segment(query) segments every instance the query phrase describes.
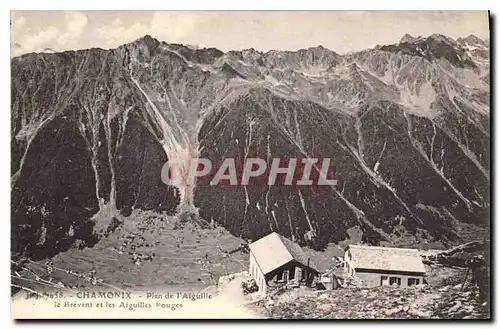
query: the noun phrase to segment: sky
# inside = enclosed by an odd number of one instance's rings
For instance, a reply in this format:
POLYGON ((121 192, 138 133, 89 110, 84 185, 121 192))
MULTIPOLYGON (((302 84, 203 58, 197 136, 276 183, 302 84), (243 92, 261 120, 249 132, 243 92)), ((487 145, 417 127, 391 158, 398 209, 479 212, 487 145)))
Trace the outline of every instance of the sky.
POLYGON ((473 34, 484 39, 489 37, 488 12, 482 11, 285 11, 134 11, 11 11, 11 55, 14 56, 47 48, 57 51, 81 49, 96 47, 107 49, 114 48, 137 39, 147 34, 167 43, 179 43, 201 47, 215 47, 223 51, 253 48, 261 51, 276 50, 297 50, 321 45, 339 53, 356 51, 380 45, 398 42, 404 34, 408 33, 414 36, 426 36, 437 33, 456 38, 473 34))

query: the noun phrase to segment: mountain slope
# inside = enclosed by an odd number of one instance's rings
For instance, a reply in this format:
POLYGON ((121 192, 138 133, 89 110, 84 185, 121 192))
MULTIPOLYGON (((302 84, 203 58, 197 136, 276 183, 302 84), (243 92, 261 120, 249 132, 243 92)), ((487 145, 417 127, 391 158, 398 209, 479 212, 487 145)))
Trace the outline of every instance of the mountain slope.
MULTIPOLYGON (((484 225, 489 215, 489 52, 487 44, 474 37, 455 40, 438 35, 425 38, 405 36, 399 44, 380 46, 352 54, 340 55, 321 46, 297 51, 272 51, 264 53, 252 49, 224 53, 214 48, 200 49, 161 42, 148 36, 113 50, 93 49, 52 54, 28 54, 12 59, 12 224, 13 249, 42 258, 68 248, 78 239, 91 245, 97 241, 92 229, 100 213, 110 217, 119 212, 128 215, 135 209, 163 211, 196 211, 204 219, 219 222, 235 235, 255 240, 273 230, 317 249, 349 237, 348 229, 357 226, 363 233, 363 240, 375 243, 408 234, 423 240, 451 240, 459 238, 454 229, 461 223, 484 225), (240 166, 249 156, 265 159, 269 166, 272 158, 331 158, 337 186, 267 186, 264 179, 256 179, 248 186, 209 185, 214 173, 193 183, 186 182, 167 187, 161 180, 161 169, 168 159, 188 160, 197 157, 209 158, 217 169, 225 158, 234 157, 240 166)), ((181 177, 187 173, 188 166, 180 166, 173 174, 181 177)))

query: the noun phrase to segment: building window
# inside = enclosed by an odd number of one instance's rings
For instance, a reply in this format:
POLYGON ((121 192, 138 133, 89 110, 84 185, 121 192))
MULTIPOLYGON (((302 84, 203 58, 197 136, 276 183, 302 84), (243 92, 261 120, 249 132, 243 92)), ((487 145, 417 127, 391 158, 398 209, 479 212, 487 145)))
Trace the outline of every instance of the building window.
POLYGON ((408 278, 408 286, 417 285, 421 284, 420 283, 420 279, 416 278, 408 278))
POLYGON ((389 282, 390 286, 391 285, 395 284, 399 286, 401 285, 401 278, 399 277, 390 277, 389 282))

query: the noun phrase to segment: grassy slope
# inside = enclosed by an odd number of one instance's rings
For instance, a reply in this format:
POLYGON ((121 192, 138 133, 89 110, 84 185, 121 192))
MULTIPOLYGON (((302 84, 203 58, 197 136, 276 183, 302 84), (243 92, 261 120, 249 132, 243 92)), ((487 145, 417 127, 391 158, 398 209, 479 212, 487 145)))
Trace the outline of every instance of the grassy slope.
MULTIPOLYGON (((47 273, 45 262, 29 262, 25 267, 36 273, 44 280, 61 281, 66 287, 81 290, 114 286, 123 289, 142 290, 150 288, 170 287, 174 286, 180 289, 196 289, 213 284, 218 276, 245 270, 248 262, 248 255, 240 251, 235 252, 229 255, 228 252, 237 248, 246 241, 231 235, 222 227, 202 228, 191 223, 180 224, 179 218, 146 212, 134 212, 131 216, 123 219, 123 224, 107 237, 103 237, 96 245, 91 248, 69 250, 52 258, 54 270, 51 274, 47 273), (94 286, 83 278, 64 271, 86 274, 93 270, 96 278, 103 282, 94 286), (146 258, 138 264, 134 263, 134 252, 146 258), (151 256, 151 261, 145 260, 151 256)), ((38 283, 31 283, 24 280, 14 279, 14 283, 23 284, 39 291, 45 286, 38 283)), ((24 270, 22 276, 31 279, 36 279, 34 274, 24 270)))

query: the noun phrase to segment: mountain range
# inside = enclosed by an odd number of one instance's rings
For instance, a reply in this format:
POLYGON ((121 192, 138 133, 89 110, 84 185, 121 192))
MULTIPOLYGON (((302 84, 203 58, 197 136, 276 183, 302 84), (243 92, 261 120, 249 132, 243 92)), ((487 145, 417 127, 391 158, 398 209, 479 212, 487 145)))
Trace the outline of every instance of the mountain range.
POLYGON ((253 49, 223 52, 214 48, 200 48, 162 42, 148 36, 110 50, 96 48, 76 51, 31 53, 11 59, 11 158, 12 250, 38 258, 48 257, 72 247, 77 239, 90 245, 96 239, 94 229, 99 216, 130 215, 134 209, 152 210, 172 214, 188 214, 222 225, 234 235, 253 240, 275 231, 301 244, 321 250, 328 244, 348 239, 354 227, 362 233, 363 241, 374 244, 411 237, 419 241, 452 241, 461 238, 463 227, 481 227, 489 224, 490 146, 490 42, 473 36, 455 39, 436 34, 426 37, 414 37, 407 34, 399 42, 342 55, 321 46, 295 51, 272 50, 264 53, 253 49), (338 182, 337 186, 210 186, 211 175, 201 178, 194 184, 165 185, 161 179, 161 169, 168 159, 206 157, 218 168, 224 159, 307 157, 332 158, 338 182))

